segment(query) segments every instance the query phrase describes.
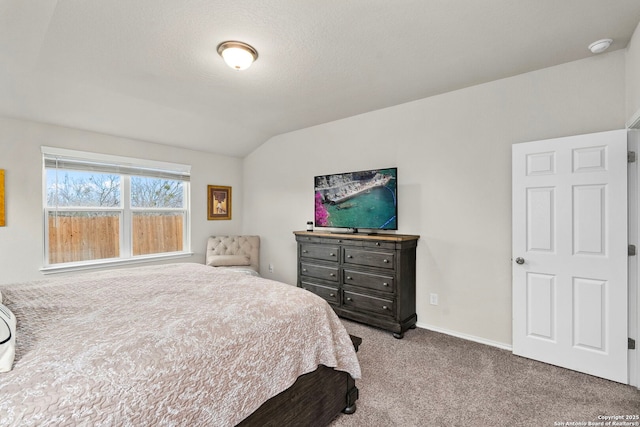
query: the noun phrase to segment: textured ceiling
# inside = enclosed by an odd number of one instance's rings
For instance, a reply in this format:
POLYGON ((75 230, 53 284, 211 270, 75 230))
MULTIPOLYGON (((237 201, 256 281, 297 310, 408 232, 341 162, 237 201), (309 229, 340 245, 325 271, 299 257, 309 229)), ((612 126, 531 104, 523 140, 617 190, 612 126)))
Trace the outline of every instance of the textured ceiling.
POLYGON ((590 56, 587 44, 604 37, 615 39, 610 50, 625 48, 640 19, 640 0, 347 0, 0 0, 0 115, 20 118, 241 157, 246 155, 274 135, 590 56), (242 40, 259 50, 259 59, 249 70, 238 72, 227 67, 216 52, 216 45, 225 40, 242 40))

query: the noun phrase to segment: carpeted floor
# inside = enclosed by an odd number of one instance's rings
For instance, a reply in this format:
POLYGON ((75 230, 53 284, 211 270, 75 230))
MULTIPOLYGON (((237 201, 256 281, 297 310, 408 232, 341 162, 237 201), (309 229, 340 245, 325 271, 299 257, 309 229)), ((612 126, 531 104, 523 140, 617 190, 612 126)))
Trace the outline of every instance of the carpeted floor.
POLYGON ((356 414, 350 415, 341 414, 331 423, 331 427, 362 426, 426 426, 527 426, 608 425, 640 425, 640 419, 605 419, 601 416, 640 416, 640 392, 636 388, 515 356, 511 352, 422 329, 409 330, 402 340, 394 339, 389 332, 344 320, 348 333, 364 338, 358 353, 363 378, 355 382, 360 391, 356 414))

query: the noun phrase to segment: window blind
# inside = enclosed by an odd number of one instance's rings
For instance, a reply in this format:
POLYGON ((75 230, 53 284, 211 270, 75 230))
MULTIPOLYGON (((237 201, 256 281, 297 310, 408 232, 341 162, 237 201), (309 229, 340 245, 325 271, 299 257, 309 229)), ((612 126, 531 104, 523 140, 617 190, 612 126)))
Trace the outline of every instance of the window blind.
POLYGON ((153 161, 144 159, 139 159, 78 152, 48 147, 42 147, 44 167, 48 169, 75 170, 140 176, 183 181, 190 181, 190 166, 179 164, 153 161))

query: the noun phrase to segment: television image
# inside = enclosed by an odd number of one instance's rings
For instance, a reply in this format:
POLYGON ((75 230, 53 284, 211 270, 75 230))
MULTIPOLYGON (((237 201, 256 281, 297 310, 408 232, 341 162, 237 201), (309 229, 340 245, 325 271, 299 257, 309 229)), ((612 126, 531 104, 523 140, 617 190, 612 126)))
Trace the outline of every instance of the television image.
POLYGON ((324 175, 314 177, 315 205, 314 214, 316 227, 351 229, 356 233, 359 229, 382 230, 397 230, 397 168, 388 168, 324 175))

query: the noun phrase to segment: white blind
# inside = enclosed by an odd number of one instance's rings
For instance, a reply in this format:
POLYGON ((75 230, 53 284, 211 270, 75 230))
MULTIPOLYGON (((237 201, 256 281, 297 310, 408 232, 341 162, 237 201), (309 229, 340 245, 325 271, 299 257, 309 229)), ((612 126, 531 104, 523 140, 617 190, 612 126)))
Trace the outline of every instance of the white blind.
POLYGON ((141 176, 184 181, 189 181, 191 166, 187 165, 157 161, 84 152, 48 147, 42 147, 44 167, 48 169, 58 169, 120 174, 141 176))

